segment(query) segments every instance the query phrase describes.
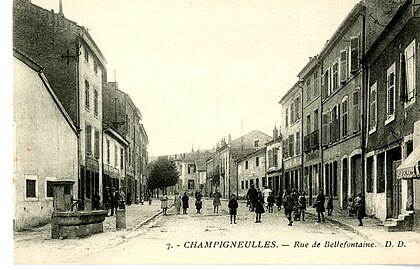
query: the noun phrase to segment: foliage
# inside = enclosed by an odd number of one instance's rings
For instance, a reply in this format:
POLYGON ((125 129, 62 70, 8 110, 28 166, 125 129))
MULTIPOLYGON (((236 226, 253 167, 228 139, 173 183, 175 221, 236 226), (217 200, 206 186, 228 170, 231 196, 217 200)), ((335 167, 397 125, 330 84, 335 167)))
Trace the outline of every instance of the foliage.
POLYGON ((178 183, 179 179, 179 173, 174 163, 170 161, 165 157, 159 157, 151 166, 150 178, 149 179, 148 188, 151 189, 159 188, 163 190, 168 186, 172 186, 178 183))

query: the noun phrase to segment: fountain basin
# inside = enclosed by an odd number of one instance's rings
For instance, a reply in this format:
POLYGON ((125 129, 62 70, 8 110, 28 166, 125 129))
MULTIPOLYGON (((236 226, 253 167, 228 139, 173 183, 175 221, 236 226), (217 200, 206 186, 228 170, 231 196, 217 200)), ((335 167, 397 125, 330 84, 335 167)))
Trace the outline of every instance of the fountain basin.
POLYGON ((62 239, 71 238, 75 238, 88 236, 94 234, 103 232, 103 225, 102 223, 105 219, 107 212, 106 210, 95 210, 91 211, 67 211, 53 212, 52 217, 52 239, 64 238, 62 239))

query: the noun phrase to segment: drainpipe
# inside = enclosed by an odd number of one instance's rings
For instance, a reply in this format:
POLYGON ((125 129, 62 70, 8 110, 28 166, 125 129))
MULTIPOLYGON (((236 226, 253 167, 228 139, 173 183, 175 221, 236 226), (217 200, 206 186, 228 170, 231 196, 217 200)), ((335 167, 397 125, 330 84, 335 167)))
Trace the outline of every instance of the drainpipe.
MULTIPOLYGON (((84 196, 85 195, 81 193, 82 188, 78 184, 82 182, 81 179, 81 172, 80 168, 81 164, 81 139, 82 139, 80 135, 81 134, 80 111, 80 89, 79 80, 80 82, 79 75, 79 62, 80 48, 81 44, 77 40, 76 42, 76 59, 75 63, 76 75, 76 90, 77 94, 76 111, 77 131, 78 135, 77 152, 77 179, 78 183, 77 187, 78 191, 77 193, 78 195, 77 199, 82 202, 85 200, 82 200, 84 196), (79 197, 80 194, 82 198, 79 197)), ((84 208, 84 204, 78 204, 78 210, 83 210, 84 208)))
MULTIPOLYGON (((361 60, 362 68, 362 84, 361 91, 362 117, 361 138, 361 148, 362 156, 361 160, 362 172, 362 189, 361 191, 364 197, 365 191, 365 178, 366 174, 365 165, 366 137, 367 137, 366 132, 366 125, 367 123, 366 118, 367 100, 365 100, 366 92, 368 88, 367 81, 367 66, 365 62, 361 60)), ((365 8, 361 14, 362 18, 362 60, 365 54, 366 38, 365 28, 366 26, 366 11, 365 8)))

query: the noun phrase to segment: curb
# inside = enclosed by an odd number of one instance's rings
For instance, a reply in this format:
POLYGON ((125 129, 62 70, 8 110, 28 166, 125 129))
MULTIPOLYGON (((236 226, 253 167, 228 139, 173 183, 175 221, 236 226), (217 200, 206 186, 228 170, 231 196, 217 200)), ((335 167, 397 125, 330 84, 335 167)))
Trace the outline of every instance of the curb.
MULTIPOLYGON (((126 231, 136 230, 140 228, 142 226, 148 223, 156 218, 164 212, 162 211, 160 211, 158 212, 145 220, 139 223, 135 226, 133 226, 135 227, 126 231)), ((168 210, 172 208, 173 206, 173 204, 171 204, 168 208, 168 210)))
MULTIPOLYGON (((332 223, 338 225, 346 230, 357 234, 363 237, 368 239, 376 244, 380 246, 382 246, 382 244, 378 241, 370 236, 370 235, 365 233, 357 228, 342 221, 328 217, 325 217, 325 220, 327 220, 332 223)), ((317 217, 317 214, 310 212, 306 211, 306 214, 317 217)))

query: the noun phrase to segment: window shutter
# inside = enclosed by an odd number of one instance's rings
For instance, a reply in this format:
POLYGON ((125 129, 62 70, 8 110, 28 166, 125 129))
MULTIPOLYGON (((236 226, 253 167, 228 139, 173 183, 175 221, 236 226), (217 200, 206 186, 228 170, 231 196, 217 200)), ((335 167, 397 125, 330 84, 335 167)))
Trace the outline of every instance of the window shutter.
POLYGON ((86 140, 85 142, 86 146, 85 144, 86 148, 85 146, 86 152, 87 154, 91 154, 92 150, 91 149, 92 144, 91 141, 92 136, 91 133, 91 125, 86 125, 86 140))
POLYGON ((345 83, 347 79, 347 65, 348 67, 347 60, 347 50, 344 50, 340 51, 340 81, 341 83, 345 83))
POLYGON ((377 106, 376 108, 377 100, 377 82, 374 82, 376 83, 372 85, 370 91, 370 123, 369 125, 370 129, 374 129, 376 127, 377 119, 377 106))
POLYGON ((326 77, 327 83, 326 81, 327 87, 327 93, 328 97, 330 95, 332 91, 331 92, 332 85, 332 81, 331 68, 332 67, 328 68, 328 72, 326 76, 328 77, 326 77))
POLYGON ((328 134, 327 129, 328 131, 328 113, 323 113, 322 116, 322 145, 325 146, 328 144, 327 136, 328 134))
POLYGON ((322 95, 322 99, 325 99, 327 96, 326 88, 325 83, 325 76, 326 75, 322 74, 321 79, 321 87, 322 95))
POLYGON ((357 90, 353 92, 353 128, 354 132, 355 132, 359 131, 360 125, 360 118, 359 99, 359 91, 357 90))
POLYGON ((352 73, 357 71, 359 67, 359 36, 354 36, 356 37, 351 37, 350 42, 350 72, 352 72, 352 73))
POLYGON ((294 135, 292 134, 293 135, 289 135, 289 140, 288 138, 289 144, 289 157, 293 157, 294 155, 294 135))
POLYGON ((96 131, 95 129, 95 147, 94 152, 96 153, 94 153, 96 158, 99 158, 99 131, 96 131))
POLYGON ((406 101, 407 96, 406 85, 407 81, 406 80, 406 64, 405 55, 404 53, 400 53, 400 69, 399 80, 400 84, 399 91, 400 89, 399 96, 400 97, 399 100, 402 101, 406 101))
POLYGON ((338 112, 337 110, 336 125, 336 139, 337 141, 340 140, 340 120, 341 112, 340 108, 341 106, 342 105, 338 104, 337 108, 338 112))
POLYGON ((286 138, 287 139, 283 140, 283 152, 284 158, 288 158, 289 157, 289 153, 288 148, 289 147, 288 143, 288 139, 286 138))

